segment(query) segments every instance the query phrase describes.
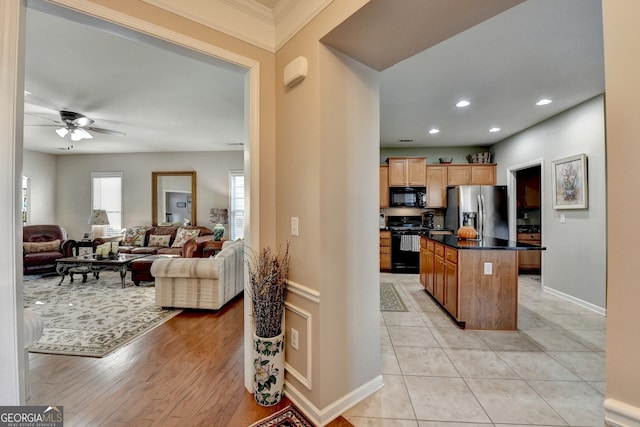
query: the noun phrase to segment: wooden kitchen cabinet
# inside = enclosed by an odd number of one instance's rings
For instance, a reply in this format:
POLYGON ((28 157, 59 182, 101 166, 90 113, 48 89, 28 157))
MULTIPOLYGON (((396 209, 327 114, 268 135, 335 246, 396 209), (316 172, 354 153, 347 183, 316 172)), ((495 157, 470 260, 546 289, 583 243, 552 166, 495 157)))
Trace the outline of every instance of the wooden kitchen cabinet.
POLYGON ((457 312, 458 296, 458 278, 457 255, 457 250, 445 247, 444 285, 444 305, 447 310, 453 317, 457 317, 458 311, 457 312))
MULTIPOLYGON (((523 250, 518 252, 518 270, 521 271, 540 270, 541 266, 541 252, 537 250, 523 250)), ((541 233, 517 233, 517 241, 520 242, 541 246, 541 233)))
POLYGON ((434 264, 433 291, 432 295, 440 304, 444 305, 445 285, 445 269, 444 246, 440 244, 436 243, 434 249, 434 264))
MULTIPOLYGON (((482 243, 473 242, 447 241, 443 244, 440 238, 432 239, 428 237, 422 237, 426 241, 427 253, 420 259, 426 263, 424 270, 426 290, 451 316, 461 328, 476 330, 517 330, 517 283, 518 279, 517 266, 517 252, 537 252, 539 251, 492 249, 494 246, 483 249, 476 247, 482 243), (432 264, 429 255, 429 244, 434 246, 432 264), (486 273, 487 264, 491 265, 492 270, 491 274, 486 273), (433 283, 433 288, 429 288, 429 283, 433 283)), ((518 247, 510 242, 509 248, 518 247)))
POLYGON ((386 230, 380 230, 380 249, 379 247, 380 254, 380 271, 387 271, 387 272, 391 270, 391 232, 386 230))
POLYGON ((446 208, 446 200, 447 174, 448 170, 447 166, 426 166, 426 208, 446 208))
POLYGON ((388 170, 389 170, 387 165, 380 165, 380 173, 379 202, 381 209, 385 208, 389 208, 389 177, 388 170))
POLYGON ((518 171, 517 178, 517 192, 516 190, 517 208, 526 209, 540 208, 541 204, 540 187, 540 167, 536 168, 530 168, 523 171, 518 171))
POLYGON ((481 165, 471 165, 471 185, 496 185, 496 164, 483 164, 481 165))
POLYGON ((426 239, 422 238, 420 240, 419 270, 419 281, 426 290, 427 263, 427 259, 428 255, 426 244, 426 239))
POLYGON ((496 185, 496 164, 474 164, 472 165, 451 165, 447 167, 447 185, 496 185))
POLYGON ((399 186, 403 187, 412 186, 425 186, 426 178, 425 173, 426 175, 425 167, 426 157, 390 157, 388 160, 388 170, 389 176, 388 180, 389 186, 399 186))

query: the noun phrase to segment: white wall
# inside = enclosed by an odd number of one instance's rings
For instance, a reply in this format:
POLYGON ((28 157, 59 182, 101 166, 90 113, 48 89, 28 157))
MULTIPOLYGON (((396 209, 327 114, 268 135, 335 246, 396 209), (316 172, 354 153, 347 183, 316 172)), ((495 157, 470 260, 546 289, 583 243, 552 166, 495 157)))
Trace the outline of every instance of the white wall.
POLYGON ((58 156, 28 150, 24 150, 23 159, 23 170, 22 174, 30 179, 30 202, 29 200, 27 224, 57 224, 56 207, 56 170, 57 166, 56 157, 58 156))
POLYGON ((600 95, 501 142, 490 148, 498 165, 497 176, 498 184, 506 184, 508 168, 543 158, 542 221, 542 243, 547 249, 543 254, 542 280, 544 286, 602 309, 606 308, 606 228, 606 193, 604 96, 600 95), (588 159, 589 208, 580 210, 555 210, 552 206, 551 162, 565 157, 585 153, 588 159), (566 223, 560 223, 560 214, 566 215, 566 223))
POLYGON ((136 154, 66 155, 54 156, 32 152, 25 152, 25 175, 31 177, 32 193, 31 201, 34 208, 34 221, 60 224, 66 228, 71 238, 79 239, 85 231, 90 231, 87 222, 90 211, 90 184, 91 172, 124 172, 124 197, 123 206, 125 226, 151 224, 151 171, 192 170, 197 171, 197 224, 212 227, 209 221, 209 210, 214 207, 228 207, 228 170, 243 170, 243 151, 223 152, 147 153, 136 154), (50 209, 53 214, 45 212, 50 209))

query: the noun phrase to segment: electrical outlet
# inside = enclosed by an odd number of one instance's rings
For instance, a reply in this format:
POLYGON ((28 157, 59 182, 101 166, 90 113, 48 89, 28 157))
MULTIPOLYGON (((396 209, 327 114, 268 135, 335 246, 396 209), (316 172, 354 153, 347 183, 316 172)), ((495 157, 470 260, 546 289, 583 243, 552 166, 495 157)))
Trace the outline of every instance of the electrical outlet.
POLYGON ((298 217, 291 217, 291 235, 294 236, 299 236, 299 221, 298 217))
POLYGON ((566 218, 565 214, 560 214, 560 223, 564 224, 566 222, 566 218))
POLYGON ((299 339, 299 335, 297 330, 293 328, 291 328, 291 347, 294 349, 298 350, 299 339))
POLYGON ((492 263, 486 262, 484 264, 484 275, 492 275, 492 263))

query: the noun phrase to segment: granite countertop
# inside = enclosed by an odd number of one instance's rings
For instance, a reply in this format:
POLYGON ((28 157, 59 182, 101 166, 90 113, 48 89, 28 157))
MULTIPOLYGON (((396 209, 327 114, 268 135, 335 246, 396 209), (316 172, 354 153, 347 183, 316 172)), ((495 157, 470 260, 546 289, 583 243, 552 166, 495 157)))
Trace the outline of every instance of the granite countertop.
POLYGON ((491 237, 484 237, 480 240, 470 240, 460 239, 455 235, 436 235, 428 237, 430 239, 456 249, 496 250, 546 250, 546 247, 538 246, 521 242, 519 242, 491 237))

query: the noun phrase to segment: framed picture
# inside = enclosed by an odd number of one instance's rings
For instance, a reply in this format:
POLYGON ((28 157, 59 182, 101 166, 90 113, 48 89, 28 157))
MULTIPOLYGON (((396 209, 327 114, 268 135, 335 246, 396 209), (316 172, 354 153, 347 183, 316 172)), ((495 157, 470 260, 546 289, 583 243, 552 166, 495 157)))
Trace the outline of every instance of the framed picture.
POLYGON ((186 202, 177 202, 176 206, 179 208, 186 208, 187 205, 186 202))
POLYGON ((587 155, 585 154, 579 154, 574 156, 552 161, 552 172, 553 206, 554 209, 584 209, 588 208, 587 155))

